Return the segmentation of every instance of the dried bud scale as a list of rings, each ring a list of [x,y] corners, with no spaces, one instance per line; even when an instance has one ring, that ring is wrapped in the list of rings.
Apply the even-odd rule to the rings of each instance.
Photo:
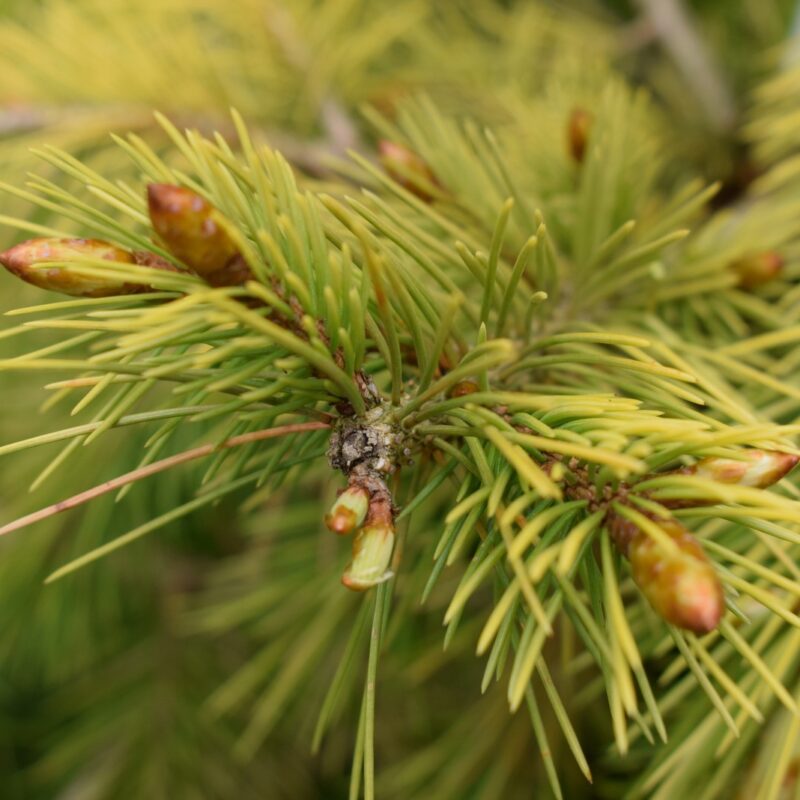
[[[373,473],[386,474],[393,472],[403,447],[403,435],[387,421],[386,409],[382,406],[376,406],[361,419],[343,416],[332,434],[328,450],[328,458],[332,467],[348,474],[358,465],[363,464]]]
[[[163,270],[175,272],[181,271],[159,255],[148,251],[133,251],[132,253],[134,260],[137,265]]]

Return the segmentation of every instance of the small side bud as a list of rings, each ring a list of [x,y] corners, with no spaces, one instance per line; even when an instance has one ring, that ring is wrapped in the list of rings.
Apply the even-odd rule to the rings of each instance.
[[[427,163],[417,154],[402,144],[386,140],[380,140],[379,145],[380,159],[387,172],[395,181],[424,202],[430,202],[434,196],[427,190],[426,186],[439,186],[438,181]]]
[[[569,152],[574,161],[580,164],[584,159],[588,143],[593,121],[593,115],[585,109],[578,107],[571,112],[568,123],[567,132],[567,137]]]
[[[457,383],[450,391],[449,396],[455,398],[464,396],[478,392],[480,388],[476,382],[468,380],[464,380]]]
[[[38,238],[23,242],[0,254],[0,262],[13,274],[23,280],[40,288],[79,297],[102,297],[148,291],[149,287],[139,284],[126,283],[115,278],[113,274],[101,277],[91,277],[59,267],[43,268],[36,266],[52,262],[78,262],[82,259],[89,258],[125,263],[138,263],[133,254],[105,241],[80,238]]]
[[[748,487],[766,488],[785,477],[795,466],[800,459],[797,455],[778,451],[756,450],[744,450],[741,459],[732,459],[709,457],[686,469],[686,473],[725,484],[735,484]]]
[[[738,286],[745,289],[753,289],[763,285],[774,279],[782,272],[784,265],[784,259],[780,254],[774,251],[766,251],[746,256],[732,263],[731,268],[738,276]]]
[[[627,555],[630,561],[633,579],[655,611],[668,623],[698,634],[708,633],[717,627],[725,611],[725,601],[722,587],[715,570],[696,538],[677,521],[658,519],[657,523],[661,529],[677,546],[678,552],[666,549],[653,538],[640,530],[629,543]]]
[[[187,188],[166,184],[150,184],[147,188],[149,214],[154,229],[160,236],[169,252],[214,286],[237,285],[247,278],[241,267],[243,261],[234,242],[217,221],[217,212],[211,204],[198,194]]]
[[[325,519],[325,523],[329,530],[340,535],[347,535],[363,524],[367,514],[369,503],[369,492],[361,486],[350,486],[337,497]]]
[[[391,578],[393,573],[389,569],[395,538],[393,524],[385,522],[376,522],[367,525],[358,532],[353,543],[352,560],[348,565],[341,579],[344,586],[353,591],[364,591]]]

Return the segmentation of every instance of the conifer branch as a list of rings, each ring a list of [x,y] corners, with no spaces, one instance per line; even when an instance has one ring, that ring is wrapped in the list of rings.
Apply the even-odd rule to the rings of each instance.
[[[1,527],[1,534],[83,503],[86,520],[70,537],[7,539],[1,584],[8,659],[33,639],[57,651],[56,684],[72,652],[88,658],[77,670],[96,685],[118,640],[123,678],[111,681],[114,709],[90,687],[67,704],[50,767],[54,795],[93,785],[180,796],[196,788],[226,796],[338,793],[351,756],[351,796],[512,796],[518,786],[558,797],[581,793],[573,775],[660,799],[690,794],[706,778],[704,800],[728,796],[745,772],[755,797],[792,785],[795,698],[800,684],[797,456],[798,362],[796,72],[786,67],[746,98],[731,98],[696,31],[665,7],[643,2],[649,26],[682,67],[701,64],[689,80],[726,136],[695,135],[688,92],[671,90],[660,51],[631,52],[604,22],[545,4],[291,3],[240,4],[111,0],[51,0],[25,30],[0,21],[4,90],[55,116],[0,143],[6,178],[3,223],[27,238],[0,256],[14,277],[73,297],[35,307],[8,276],[17,316],[1,335],[3,373],[61,372],[47,404],[81,418],[48,434],[15,433],[0,455],[25,460],[39,444],[62,442],[32,481],[36,489],[92,471],[94,487]],[[197,765],[197,782],[169,786],[139,777],[156,761],[172,777],[166,746],[153,755],[145,701],[127,685],[129,678],[179,708],[158,737]],[[355,747],[328,745],[313,790],[290,778],[297,732],[320,700],[315,749],[337,725],[353,728]],[[700,180],[726,158],[730,110],[752,107],[740,131],[749,152],[734,180]],[[100,495],[159,473],[159,491],[114,507],[127,532],[113,538]],[[203,523],[154,547],[83,569],[147,534],[203,511]],[[434,726],[398,763],[385,719],[399,730],[411,708]],[[741,86],[763,70],[736,36],[714,42]],[[111,623],[68,648],[59,647],[62,626],[109,613]],[[49,603],[78,611],[31,635],[19,625]],[[131,472],[103,483],[111,430],[119,428],[115,458],[131,460]],[[750,3],[724,7],[726,31],[749,26]],[[168,469],[202,457],[209,466],[188,485]],[[107,100],[129,135],[102,141]],[[128,592],[130,576],[165,576],[157,592]],[[94,767],[108,737],[99,716],[106,715],[120,749]],[[607,707],[607,732],[585,724],[585,708]],[[24,145],[33,145],[41,168],[24,183]],[[58,559],[45,593],[32,566]],[[139,672],[143,659],[176,671],[174,677]],[[708,6],[703,25],[718,26],[724,13]],[[151,105],[166,109],[152,124],[140,111]],[[770,39],[767,10],[754,39]],[[265,147],[263,135],[276,130],[289,137]],[[155,658],[136,636],[156,639]],[[486,696],[465,703],[469,686]]]

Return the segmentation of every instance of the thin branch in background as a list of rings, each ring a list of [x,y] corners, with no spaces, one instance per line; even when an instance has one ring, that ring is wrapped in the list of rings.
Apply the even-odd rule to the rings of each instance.
[[[800,2],[796,2],[791,25],[782,63],[782,68],[786,70],[790,69],[800,62]]]
[[[732,92],[712,54],[699,34],[688,11],[680,0],[636,0],[659,38],[693,90],[710,123],[721,133],[733,128],[737,114]]]
[[[317,421],[292,424],[251,432],[230,438],[218,444],[208,444],[179,453],[124,474],[71,497],[51,505],[13,521],[0,528],[0,536],[7,534],[88,502],[102,495],[116,490],[124,486],[192,460],[205,457],[221,450],[255,442],[297,433],[324,429],[330,427],[327,423]]]
[[[318,160],[321,154],[344,156],[349,150],[364,151],[358,127],[352,116],[340,101],[328,91],[321,96],[319,103],[319,119],[324,132],[324,139],[307,144]],[[297,26],[295,19],[285,9],[271,7],[264,17],[265,25],[272,34],[288,63],[300,73],[308,75],[314,67],[312,54]],[[278,146],[277,142],[271,138],[272,145]]]
[[[37,107],[36,106],[11,106],[0,110],[0,135],[5,136],[35,130],[53,122],[55,115]]]

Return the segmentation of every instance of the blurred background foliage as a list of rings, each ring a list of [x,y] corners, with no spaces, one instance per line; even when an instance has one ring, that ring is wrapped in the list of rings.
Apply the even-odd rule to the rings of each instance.
[[[65,149],[111,179],[128,175],[108,132],[134,131],[168,159],[167,143],[151,112],[158,108],[178,125],[231,134],[229,107],[239,109],[257,139],[273,144],[311,181],[324,185],[347,150],[371,152],[376,134],[365,104],[391,116],[422,90],[438,108],[502,129],[509,117],[530,119],[529,138],[506,142],[520,153],[539,147],[537,185],[555,196],[563,180],[563,152],[548,153],[572,106],[590,105],[613,71],[651,90],[654,107],[630,125],[652,125],[669,147],[673,182],[690,174],[721,181],[732,197],[749,181],[753,146],[770,156],[769,139],[747,124],[757,86],[780,69],[795,9],[791,0],[697,0],[686,4],[712,69],[710,90],[661,29],[657,0],[542,2],[327,0],[0,0],[0,181],[21,187],[29,170],[51,178],[55,171],[30,152],[51,145]],[[124,504],[110,497],[0,542],[0,796],[5,800],[117,798],[346,798],[357,703],[341,701],[332,713],[341,719],[316,756],[310,752],[318,710],[354,627],[363,631],[368,615],[335,582],[341,553],[320,530],[318,497],[332,491],[319,472],[297,469],[276,495],[246,518],[233,512],[246,498],[235,495],[45,589],[41,582],[54,567],[173,507],[195,484],[191,465],[133,490]],[[458,579],[445,573],[425,609],[391,629],[381,674],[381,725],[378,732],[380,798],[520,798],[549,796],[529,719],[508,716],[504,691],[492,688],[475,702],[484,666],[471,655],[475,633],[465,624],[442,651],[440,621]],[[4,521],[96,482],[137,465],[144,438],[121,430],[105,438],[103,457],[73,447],[68,468],[40,481],[41,452],[32,450],[4,460],[0,478],[0,507]],[[607,722],[589,708],[578,719],[596,780],[586,785],[557,734],[549,741],[567,797],[620,796],[640,755],[620,766],[603,748]],[[0,372],[4,402],[0,439],[8,441],[42,431],[40,380]],[[48,224],[49,212],[4,194],[0,214]],[[3,281],[2,308],[32,304],[40,293]],[[57,409],[45,409],[50,427],[68,424]],[[422,584],[405,588],[402,603],[421,596]],[[0,355],[14,354],[15,340],[0,338]],[[787,722],[779,718],[766,736],[779,738]],[[259,757],[243,758],[242,741],[251,742]],[[567,673],[556,677],[565,692],[575,678]],[[430,518],[447,513],[433,497]],[[364,636],[353,639],[359,658],[364,656]]]

